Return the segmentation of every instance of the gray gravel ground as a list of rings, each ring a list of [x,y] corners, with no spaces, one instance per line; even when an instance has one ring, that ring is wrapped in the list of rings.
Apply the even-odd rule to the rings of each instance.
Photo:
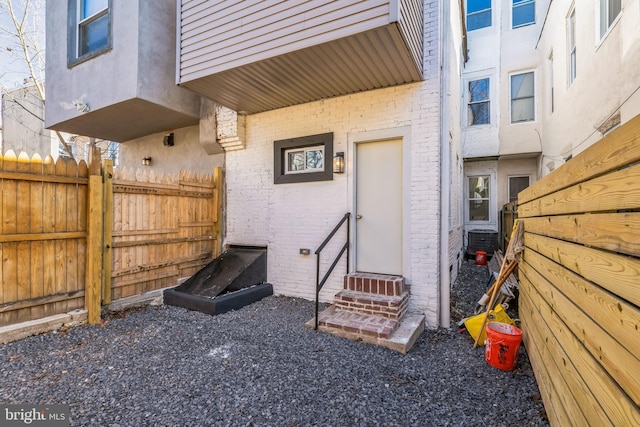
[[[483,348],[473,349],[471,338],[453,328],[425,331],[407,356],[384,348],[316,332],[302,325],[313,316],[313,302],[283,297],[270,297],[243,309],[218,316],[211,316],[174,307],[148,307],[112,315],[99,326],[86,326],[29,338],[0,347],[0,404],[69,404],[72,425],[113,426],[202,426],[209,425],[256,426],[544,426],[548,426],[531,366],[522,347],[515,371],[505,373],[485,363]],[[486,268],[474,266],[469,260],[453,288],[453,317],[468,305],[472,310],[486,283]]]

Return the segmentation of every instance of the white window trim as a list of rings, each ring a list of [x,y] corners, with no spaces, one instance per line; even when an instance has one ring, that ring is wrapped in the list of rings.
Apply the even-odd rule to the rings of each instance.
[[[511,3],[511,28],[514,29],[521,28],[526,26],[533,25],[536,23],[536,13],[535,4],[536,0],[522,0],[523,4],[516,5],[518,6],[516,7],[521,7],[526,5],[529,3],[533,3],[534,5],[534,14],[533,21],[527,23],[516,25],[514,25],[513,20],[513,14],[514,6],[512,0]]]
[[[568,86],[571,86],[577,77],[577,54],[576,33],[575,23],[576,19],[575,10],[575,4],[572,4],[566,17],[567,33],[567,78]],[[575,67],[571,64],[573,64],[572,58],[575,57]],[[571,20],[572,14],[573,16],[574,23],[572,27]],[[571,47],[573,44],[573,50]]]
[[[498,106],[494,105],[494,80],[491,75],[480,75],[476,76],[466,76],[463,83],[464,97],[464,106],[462,114],[463,127],[467,129],[476,129],[493,126],[494,120],[494,108]],[[487,102],[489,102],[489,122],[485,124],[479,124],[473,125],[469,123],[468,114],[468,109],[471,102],[471,98],[469,89],[469,85],[471,82],[485,79],[489,79],[489,98]]]
[[[509,73],[508,77],[509,79],[509,125],[515,125],[528,124],[537,122],[538,114],[538,100],[537,91],[538,85],[537,78],[537,74],[535,68],[530,70],[525,70],[514,72]],[[526,74],[528,73],[533,73],[534,85],[534,91],[533,95],[534,103],[534,116],[533,120],[513,122],[512,119],[512,98],[511,77],[517,75]]]
[[[621,2],[621,7],[620,11],[616,17],[608,27],[604,34],[600,36],[601,27],[600,29],[600,4],[604,1],[610,1],[608,0],[598,0],[597,5],[595,9],[595,21],[596,25],[595,42],[596,50],[600,47],[621,19],[624,12],[624,1]]]
[[[550,114],[553,114],[555,110],[555,73],[554,68],[555,64],[554,59],[554,54],[553,49],[548,56],[549,64],[549,71],[548,76],[549,74],[550,88],[549,86],[550,92],[549,94],[550,98],[550,102],[549,106],[550,110]]]
[[[475,174],[465,175],[464,188],[464,207],[465,223],[471,225],[489,225],[493,223],[494,214],[495,188],[495,176],[491,173],[473,173]],[[486,200],[488,200],[488,220],[471,220],[469,206],[471,200],[476,200],[469,197],[469,182],[471,178],[476,178],[479,177],[489,177],[489,196]],[[479,200],[485,200],[485,198]]]
[[[324,170],[324,165],[327,160],[325,154],[324,147],[322,144],[317,146],[294,148],[288,149],[284,151],[284,158],[285,166],[284,170],[286,175],[297,174],[309,173],[320,172]],[[302,170],[289,170],[289,158],[288,154],[292,152],[299,152],[302,151],[305,159],[305,168]],[[323,163],[322,167],[310,168],[306,168],[306,155],[307,151],[322,151]]]

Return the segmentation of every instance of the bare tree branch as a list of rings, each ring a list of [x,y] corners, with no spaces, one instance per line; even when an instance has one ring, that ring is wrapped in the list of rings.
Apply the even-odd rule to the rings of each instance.
[[[17,44],[20,52],[15,52],[9,48],[13,56],[18,58],[23,61],[28,70],[28,80],[34,85],[40,100],[45,104],[45,94],[41,72],[44,67],[44,61],[42,55],[42,51],[38,46],[37,39],[29,34],[28,22],[27,20],[32,12],[33,8],[32,0],[22,0],[21,6],[22,16],[18,17],[15,9],[14,0],[0,0],[0,6],[8,15],[14,28],[0,27],[5,34],[17,39]],[[74,158],[71,148],[60,132],[56,131],[55,133],[70,158]],[[29,110],[19,103],[18,104],[28,112],[35,115],[32,111]],[[10,92],[6,89],[2,88],[5,93]]]

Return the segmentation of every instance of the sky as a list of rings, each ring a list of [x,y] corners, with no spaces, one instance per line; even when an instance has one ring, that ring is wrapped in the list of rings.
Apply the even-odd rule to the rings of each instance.
[[[15,57],[7,48],[11,48],[14,52],[18,51],[17,39],[8,35],[3,31],[0,31],[0,86],[7,88],[18,87],[22,85],[28,74],[24,60]],[[45,30],[44,21],[44,1],[36,0],[32,0],[32,6],[36,6],[31,11],[30,27],[38,36],[38,43],[40,48],[44,49],[45,45],[44,34]],[[13,25],[8,15],[4,9],[0,7],[0,27],[12,29]],[[0,0],[0,4],[5,3],[8,1],[12,2],[20,14],[23,9],[20,6],[25,0]]]
[[[28,70],[24,60],[14,54],[21,52],[16,37],[8,34],[2,29],[7,29],[15,33],[14,27],[10,17],[3,6],[8,2],[13,3],[17,14],[22,14],[24,0],[0,0],[0,88],[3,91],[21,87],[24,83],[24,79],[29,76]],[[29,0],[33,2],[29,22],[30,31],[37,35],[38,45],[43,50],[45,46],[44,0]],[[2,123],[0,114],[0,127]]]

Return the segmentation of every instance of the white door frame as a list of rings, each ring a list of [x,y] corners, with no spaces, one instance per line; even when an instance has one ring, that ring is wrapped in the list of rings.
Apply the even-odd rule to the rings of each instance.
[[[351,249],[355,255],[350,257],[349,271],[355,271],[356,265],[356,234],[355,219],[356,197],[356,169],[357,165],[356,152],[356,144],[394,139],[401,139],[403,152],[403,193],[402,197],[403,203],[403,228],[402,232],[403,260],[403,275],[407,284],[411,284],[411,254],[410,250],[411,224],[410,184],[411,156],[411,126],[401,127],[354,133],[349,133],[347,137],[349,150],[347,163],[349,210],[352,214],[353,227],[351,227]]]

